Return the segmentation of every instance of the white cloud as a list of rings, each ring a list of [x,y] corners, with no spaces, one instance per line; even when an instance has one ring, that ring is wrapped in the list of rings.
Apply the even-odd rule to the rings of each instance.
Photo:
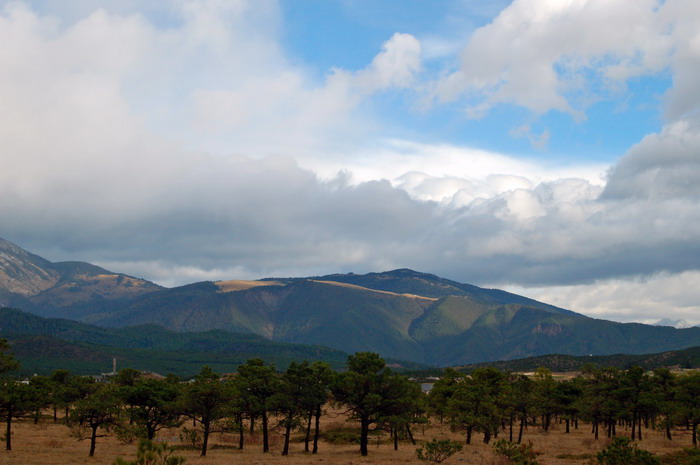
[[[592,92],[590,88],[591,83],[584,76],[589,73],[615,87],[625,83],[628,78],[659,72],[667,66],[675,44],[668,34],[668,24],[658,10],[659,2],[655,0],[643,0],[632,2],[620,0],[516,0],[499,14],[491,23],[475,31],[461,54],[461,68],[436,84],[435,95],[442,100],[453,100],[467,93],[471,116],[481,117],[495,105],[506,103],[518,105],[540,114],[553,110],[571,114],[577,120],[585,117],[585,106],[578,102],[591,100],[581,96]],[[665,3],[673,4],[674,0]]]
[[[683,319],[694,325],[700,323],[700,271],[689,271],[676,274],[662,273],[643,278],[633,279],[616,279],[606,280],[587,285],[565,286],[541,288],[512,288],[511,291],[520,292],[534,299],[560,306],[594,317],[626,322],[639,322],[652,324],[663,318]]]
[[[585,112],[576,95],[588,92],[590,73],[614,87],[633,77],[670,67],[675,85],[666,98],[668,121],[663,130],[640,141],[606,175],[608,164],[561,165],[445,143],[425,143],[383,136],[381,126],[362,105],[384,91],[411,93],[424,88],[426,47],[408,33],[391,36],[364,69],[331,71],[320,81],[299,64],[290,64],[278,42],[279,12],[275,2],[180,1],[173,5],[166,27],[124,3],[106,3],[103,10],[87,7],[62,18],[44,15],[12,2],[0,12],[0,42],[13,45],[0,48],[0,138],[3,142],[0,198],[1,234],[51,259],[83,259],[169,284],[209,279],[372,271],[407,266],[467,282],[556,287],[531,289],[542,299],[587,313],[632,319],[636,306],[645,318],[661,306],[673,304],[680,310],[674,316],[692,321],[694,291],[683,291],[682,283],[697,287],[700,228],[698,97],[697,1],[517,1],[472,36],[462,55],[462,68],[439,85],[438,94],[447,100],[469,92],[468,101],[476,111],[511,102],[540,113],[554,109],[578,116]],[[526,125],[515,133],[545,145],[549,132],[534,134]],[[651,296],[638,276],[665,290],[663,296]],[[622,306],[625,297],[637,295],[639,304]]]

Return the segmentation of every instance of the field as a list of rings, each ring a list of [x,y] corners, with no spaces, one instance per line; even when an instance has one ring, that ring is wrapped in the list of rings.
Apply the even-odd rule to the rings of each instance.
[[[271,437],[271,453],[263,455],[260,435],[247,436],[244,450],[237,450],[237,435],[217,433],[213,435],[207,457],[199,457],[199,451],[184,448],[176,453],[187,458],[187,464],[198,465],[295,465],[308,464],[331,465],[382,464],[420,464],[415,455],[416,447],[408,442],[400,442],[398,451],[394,451],[388,434],[372,437],[368,457],[360,457],[358,445],[320,443],[318,455],[304,453],[300,435],[292,444],[289,456],[281,456],[282,438],[277,430]],[[13,451],[0,451],[0,465],[111,465],[117,456],[133,461],[136,448],[134,444],[122,444],[112,436],[98,438],[95,457],[88,458],[89,441],[79,441],[70,435],[70,429],[45,417],[37,426],[28,420],[18,421],[13,428]],[[589,463],[588,458],[609,443],[604,437],[594,442],[588,424],[566,435],[562,425],[556,425],[550,432],[544,433],[534,426],[527,430],[523,440],[533,442],[535,449],[544,452],[539,461],[546,465],[577,465]],[[497,465],[502,463],[491,453],[491,447],[482,443],[480,435],[475,434],[472,444],[442,463],[449,464]],[[638,444],[640,448],[662,455],[690,445],[690,435],[676,430],[673,441],[668,441],[659,432],[644,429],[645,439]],[[448,438],[463,441],[461,433],[452,433],[447,426],[436,424],[424,427],[416,426],[414,434],[419,444],[434,438]],[[338,412],[324,417],[322,429],[326,431],[344,429],[349,426]],[[181,446],[177,429],[161,432],[159,439]],[[620,427],[618,434],[630,433]]]

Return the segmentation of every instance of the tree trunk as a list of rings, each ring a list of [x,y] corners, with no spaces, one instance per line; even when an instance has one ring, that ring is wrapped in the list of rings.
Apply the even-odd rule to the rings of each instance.
[[[396,427],[394,428],[393,429],[393,442],[395,452],[397,449],[398,451],[398,428]]]
[[[469,445],[471,444],[472,428],[470,427],[467,428],[466,440],[466,444]]]
[[[98,427],[99,426],[95,425],[93,427],[92,425],[91,443],[89,453],[89,457],[93,457],[94,455],[96,444],[97,431]]]
[[[239,439],[239,450],[243,450],[244,446],[244,433],[243,420],[243,416],[239,414],[238,419]]]
[[[513,440],[513,433],[514,417],[512,416],[510,416],[509,423],[509,441],[512,442]]]
[[[360,418],[361,426],[361,435],[360,442],[361,456],[368,456],[368,443],[369,423],[369,419],[365,417]]]
[[[289,444],[291,429],[291,418],[288,418],[286,423],[287,423],[285,427],[284,442],[283,449],[281,455],[285,456],[288,455],[289,449]]]
[[[261,417],[262,422],[263,442],[263,452],[268,454],[269,450],[268,429],[268,423],[267,412],[263,410]]]
[[[308,453],[309,451],[310,435],[312,422],[313,412],[310,410],[308,414],[307,424],[306,428],[304,446],[304,451]]]
[[[526,420],[526,416],[524,414],[521,418],[520,423],[518,436],[517,443],[521,444]]]
[[[13,413],[11,408],[8,409],[8,410],[6,422],[6,450],[9,451],[11,450],[11,431],[12,415]]]
[[[694,447],[697,447],[697,423],[692,423],[692,443]]]
[[[642,419],[641,414],[639,418],[638,431],[638,440],[642,441]]]
[[[570,433],[570,420],[571,419],[567,418],[565,420],[565,433]]]
[[[318,451],[318,442],[320,434],[320,419],[322,411],[321,406],[317,406],[315,414],[315,427],[313,445],[312,454],[316,454]]]
[[[210,422],[208,421],[204,421],[204,420],[200,423],[202,423],[203,431],[202,448],[200,456],[205,457],[207,453],[209,435],[210,433]]]
[[[637,421],[636,414],[637,413],[633,412],[632,423],[631,434],[630,438],[633,440],[635,440],[636,436],[636,431]]]
[[[487,444],[490,442],[491,436],[491,431],[488,429],[487,428],[484,432],[484,436],[483,441],[486,445]]]
[[[412,445],[416,445],[416,442],[412,433],[411,429],[410,424],[407,424],[406,427],[406,432],[412,444]]]

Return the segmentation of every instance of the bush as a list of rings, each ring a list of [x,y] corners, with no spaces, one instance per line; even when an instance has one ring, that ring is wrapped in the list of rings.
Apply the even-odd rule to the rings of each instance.
[[[113,465],[181,465],[186,461],[183,457],[173,455],[175,449],[166,443],[155,443],[152,441],[144,439],[139,441],[137,449],[137,457],[135,461],[126,461],[120,458],[116,459]]]
[[[500,439],[494,443],[493,448],[494,453],[505,458],[509,464],[518,465],[541,465],[537,458],[542,453],[533,449],[531,441],[525,444],[518,444],[504,439]]]
[[[331,444],[337,445],[350,444],[360,444],[360,433],[355,429],[349,429],[341,428],[326,431],[321,434],[322,438],[327,442]]]
[[[661,456],[661,461],[663,465],[700,465],[700,449],[694,448],[684,448],[684,449]]]
[[[431,461],[436,463],[440,463],[454,454],[462,450],[462,445],[456,441],[448,440],[447,439],[443,440],[432,439],[430,442],[426,443],[423,447],[416,449],[416,454],[418,459],[424,461]]]
[[[198,449],[202,447],[202,437],[196,429],[191,429],[184,427],[179,434],[180,441],[189,445],[194,449]]]
[[[610,445],[597,454],[598,463],[604,465],[661,465],[660,458],[645,450],[638,449],[636,445],[629,438],[619,436],[614,438]]]

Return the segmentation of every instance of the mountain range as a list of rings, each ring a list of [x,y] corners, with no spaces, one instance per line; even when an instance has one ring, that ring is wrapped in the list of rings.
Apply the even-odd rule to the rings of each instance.
[[[302,278],[275,278],[252,281],[201,282],[173,288],[164,288],[148,281],[113,272],[82,262],[53,263],[30,253],[7,241],[0,240],[0,306],[11,306],[46,317],[71,319],[107,328],[117,328],[141,325],[159,325],[176,332],[220,330],[258,335],[270,341],[321,345],[345,352],[374,351],[386,357],[437,366],[462,365],[479,362],[510,359],[554,353],[575,355],[660,352],[700,345],[700,328],[679,329],[633,323],[626,324],[596,319],[501,290],[481,288],[406,269],[366,274],[339,274]]]

